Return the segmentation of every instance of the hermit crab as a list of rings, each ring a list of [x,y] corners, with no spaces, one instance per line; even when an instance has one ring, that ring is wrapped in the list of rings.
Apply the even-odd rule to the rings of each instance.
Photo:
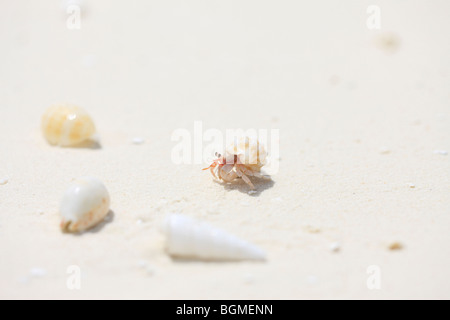
[[[266,163],[267,154],[264,147],[255,137],[244,136],[235,139],[231,144],[226,147],[224,156],[216,152],[215,155],[217,157],[209,167],[202,169],[205,170],[210,169],[211,174],[216,178],[225,182],[230,182],[238,178],[242,178],[250,187],[252,189],[256,189],[249,178],[250,175],[259,178],[265,177],[261,173],[261,169]]]

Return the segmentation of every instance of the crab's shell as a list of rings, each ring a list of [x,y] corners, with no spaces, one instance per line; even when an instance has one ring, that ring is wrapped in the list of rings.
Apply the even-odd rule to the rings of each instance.
[[[256,138],[248,136],[241,136],[243,137],[238,137],[230,144],[226,147],[227,158],[230,156],[237,156],[238,164],[243,164],[248,167],[254,170],[258,170],[266,164],[267,153],[263,145]]]

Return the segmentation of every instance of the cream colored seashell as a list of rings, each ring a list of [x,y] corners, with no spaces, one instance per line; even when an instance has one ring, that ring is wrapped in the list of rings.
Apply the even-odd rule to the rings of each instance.
[[[204,222],[201,222],[181,214],[172,214],[167,217],[164,225],[164,229],[167,239],[167,245],[166,249],[169,255],[184,258],[192,258],[202,260],[222,261],[253,260],[265,260],[265,255],[264,251],[252,244],[238,238],[219,229],[215,228]]]
[[[267,153],[264,147],[255,137],[245,136],[241,136],[235,138],[233,142],[226,147],[226,151],[227,157],[236,155],[238,158],[238,163],[246,165],[247,167],[260,168],[266,164]]]
[[[93,120],[85,110],[79,107],[72,105],[57,105],[49,108],[43,115],[41,125],[44,136],[51,145],[57,145],[63,147],[75,146],[93,137],[96,131]]]
[[[83,177],[74,181],[70,187],[64,193],[60,206],[60,213],[62,218],[61,225],[61,229],[65,232],[78,232],[86,230],[96,225],[106,217],[109,211],[110,201],[110,197],[108,191],[101,181],[96,178],[90,177]]]

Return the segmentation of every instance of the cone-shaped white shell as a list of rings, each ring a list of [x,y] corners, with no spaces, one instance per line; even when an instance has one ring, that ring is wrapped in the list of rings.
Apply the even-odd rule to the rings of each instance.
[[[77,232],[89,229],[104,219],[109,212],[110,198],[108,191],[101,181],[92,177],[83,177],[76,180],[66,191],[63,196],[60,207],[60,213],[62,218],[61,225],[61,229],[66,232]]]
[[[171,214],[166,219],[164,226],[164,230],[167,237],[167,251],[170,255],[179,257],[200,259],[201,260],[214,260],[212,261],[225,260],[233,261],[240,260],[265,260],[265,255],[264,251],[252,244],[238,238],[219,229],[215,228],[204,222],[201,222],[180,214]]]

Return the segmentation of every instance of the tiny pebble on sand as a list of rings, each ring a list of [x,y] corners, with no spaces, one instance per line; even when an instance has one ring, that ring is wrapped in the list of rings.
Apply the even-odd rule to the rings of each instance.
[[[321,231],[322,230],[318,227],[313,226],[309,225],[308,225],[304,227],[304,230],[309,233],[314,234],[320,233]]]
[[[132,143],[136,145],[140,145],[144,143],[145,143],[145,139],[141,137],[135,137],[132,139]]]
[[[394,242],[392,243],[388,246],[389,250],[394,251],[403,249],[404,246],[399,242]]]
[[[331,243],[329,248],[331,252],[338,252],[340,251],[340,247],[341,247],[339,242],[334,242],[332,243]]]

